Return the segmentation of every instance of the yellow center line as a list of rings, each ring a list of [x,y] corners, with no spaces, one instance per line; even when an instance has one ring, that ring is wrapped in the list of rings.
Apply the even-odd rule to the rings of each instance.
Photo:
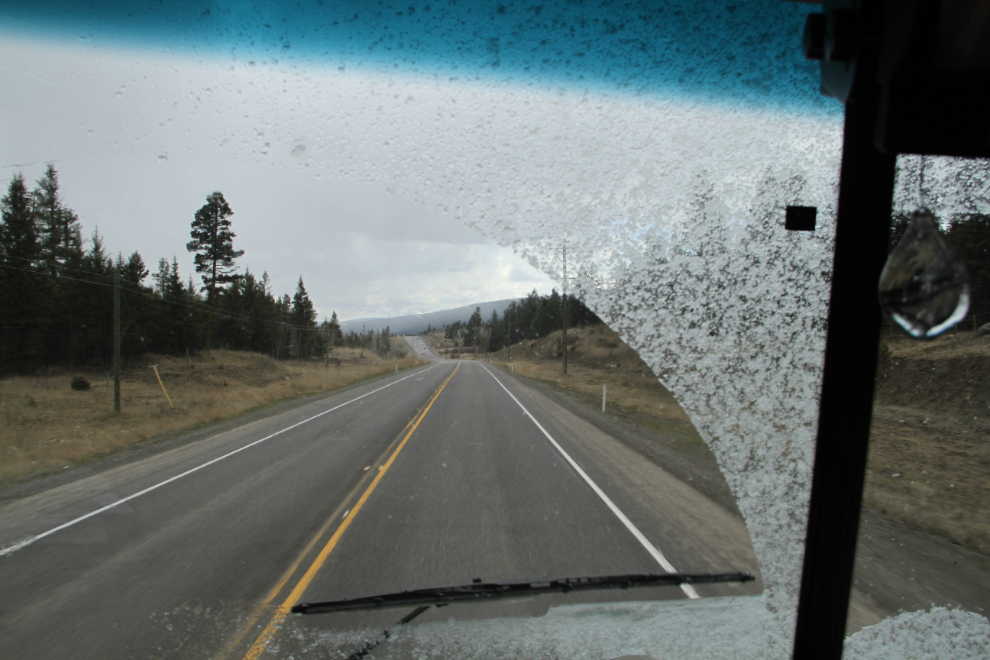
[[[341,513],[355,495],[374,474],[369,471],[362,479],[340,503],[317,533],[309,542],[293,563],[285,572],[282,577],[261,604],[266,605],[271,603],[296,571],[303,560],[314,546],[324,535],[333,523],[337,520]],[[400,433],[400,437],[416,420],[419,415],[415,415],[407,424]],[[383,459],[395,445],[394,441],[382,456]],[[372,465],[376,465],[380,461],[375,461]]]
[[[460,364],[440,386],[385,464],[379,470],[374,479],[348,514],[308,569],[278,609],[270,622],[254,642],[245,656],[245,660],[256,660],[264,651],[278,626],[290,612],[292,606],[297,603],[345,532],[368,499],[405,445],[416,430],[440,394],[459,368]]]
[[[339,518],[341,514],[354,498],[365,488],[367,483],[373,478],[374,472],[367,472],[357,484],[351,489],[334,510],[320,529],[313,536],[301,552],[264,599],[254,607],[245,621],[239,626],[240,631],[229,640],[220,653],[216,656],[216,660],[226,660],[240,645],[242,640],[254,626],[257,620],[265,611],[295,573],[301,563],[309,554],[312,549],[324,536],[329,529]],[[370,464],[377,465],[381,463],[390,455],[405,433],[418,417],[421,411],[417,411],[379,458]]]

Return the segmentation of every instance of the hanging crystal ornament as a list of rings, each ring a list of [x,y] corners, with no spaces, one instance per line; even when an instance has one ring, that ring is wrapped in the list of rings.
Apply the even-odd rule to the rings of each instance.
[[[889,257],[881,274],[879,285],[880,303],[885,312],[912,337],[922,339],[935,337],[962,320],[968,311],[970,292],[967,274],[964,265],[944,239],[930,211],[922,209],[913,214],[904,235]]]

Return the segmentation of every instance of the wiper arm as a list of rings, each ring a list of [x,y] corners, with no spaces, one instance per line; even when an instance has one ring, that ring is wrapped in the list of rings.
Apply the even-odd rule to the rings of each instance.
[[[457,601],[476,601],[543,594],[621,588],[676,586],[683,584],[697,584],[753,581],[755,576],[740,572],[712,573],[626,574],[622,575],[511,580],[499,582],[482,582],[478,577],[470,584],[444,587],[406,590],[312,603],[300,603],[291,608],[293,613],[309,614],[422,604],[434,604],[440,606]]]

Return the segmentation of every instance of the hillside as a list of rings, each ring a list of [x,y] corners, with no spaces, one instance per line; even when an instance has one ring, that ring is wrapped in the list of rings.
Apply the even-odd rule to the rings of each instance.
[[[354,319],[340,322],[341,329],[345,334],[352,331],[361,332],[365,329],[380,329],[389,326],[391,334],[404,335],[417,334],[430,326],[437,328],[458,321],[466,323],[475,309],[480,307],[482,316],[486,320],[490,317],[493,310],[497,310],[501,316],[510,303],[518,299],[506,299],[481,303],[475,303],[455,308],[420,314],[370,318]]]

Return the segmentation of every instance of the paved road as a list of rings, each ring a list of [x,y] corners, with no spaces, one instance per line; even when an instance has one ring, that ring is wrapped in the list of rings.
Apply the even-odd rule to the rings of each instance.
[[[440,361],[356,387],[291,411],[27,497],[5,502],[0,514],[0,658],[284,657],[311,647],[322,631],[384,626],[406,613],[389,611],[342,615],[286,616],[286,609],[299,600],[314,601],[383,591],[511,578],[639,572],[751,570],[756,568],[745,529],[738,519],[629,449],[506,374],[483,363]],[[554,603],[687,597],[697,594],[675,588],[549,596],[523,601],[460,606],[427,612],[420,619],[539,615]],[[759,586],[741,587],[699,586],[699,597],[752,592]]]
[[[412,348],[415,355],[432,361],[438,360],[442,359],[431,351],[421,336],[404,336],[403,340],[407,342]]]

